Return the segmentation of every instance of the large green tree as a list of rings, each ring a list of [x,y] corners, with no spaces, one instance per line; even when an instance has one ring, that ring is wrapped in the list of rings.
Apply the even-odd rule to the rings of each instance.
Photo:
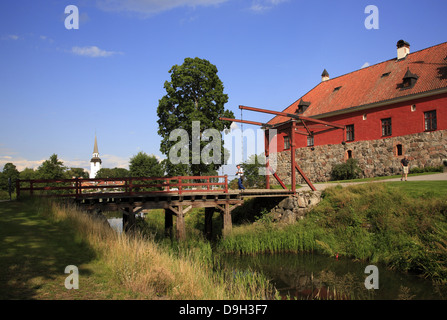
[[[58,159],[57,154],[52,154],[48,160],[46,160],[37,168],[36,173],[38,179],[63,179],[67,178],[66,173],[66,169],[67,169],[63,164],[63,162]]]
[[[97,172],[96,177],[97,178],[124,178],[129,177],[129,172],[127,169],[123,168],[118,168],[116,167],[112,169],[108,168],[102,168]]]
[[[217,67],[205,59],[195,58],[185,58],[183,65],[174,65],[169,72],[171,76],[171,81],[166,81],[164,85],[167,94],[160,99],[157,111],[159,128],[158,133],[162,138],[160,151],[168,157],[165,167],[168,175],[203,175],[207,173],[217,171],[223,163],[224,150],[223,145],[223,139],[220,133],[229,128],[232,122],[218,120],[221,117],[234,118],[234,113],[223,108],[228,99],[228,95],[224,93],[224,86],[218,75]],[[182,152],[188,152],[187,163],[174,163],[170,157],[170,153],[173,147],[182,141],[181,137],[176,140],[170,135],[178,129],[184,130],[188,133],[187,146],[188,150],[182,149]],[[206,161],[196,152],[198,145],[202,151],[211,142],[218,142],[220,149],[216,156],[220,155],[219,161]],[[206,129],[216,129],[220,137],[205,137]],[[214,156],[215,149],[211,149],[210,155]]]
[[[163,167],[156,157],[151,155],[147,155],[147,154],[143,152],[139,152],[138,154],[134,156],[130,159],[129,170],[131,177],[160,177],[164,176]]]
[[[0,176],[0,189],[7,190],[9,190],[9,179],[11,179],[12,192],[13,191],[15,190],[15,183],[16,181],[19,177],[19,172],[16,167],[13,163],[6,163],[4,166],[2,173]]]
[[[37,174],[35,170],[32,168],[26,168],[20,172],[19,178],[23,180],[37,179],[36,178]]]
[[[80,168],[76,168],[72,167],[67,170],[65,174],[67,179],[70,179],[74,177],[77,178],[81,178],[85,179],[89,178],[89,175],[87,171],[84,170],[86,169]]]
[[[245,162],[240,165],[244,171],[244,186],[250,188],[265,188],[266,180],[265,175],[260,174],[260,169],[265,168],[265,157],[264,153],[259,155],[251,155],[249,159]]]

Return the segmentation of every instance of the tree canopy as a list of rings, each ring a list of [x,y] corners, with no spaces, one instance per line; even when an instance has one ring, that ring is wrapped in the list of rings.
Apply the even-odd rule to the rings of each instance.
[[[220,133],[231,126],[231,122],[219,120],[219,117],[235,118],[233,112],[225,110],[224,106],[228,101],[228,95],[224,93],[224,86],[218,75],[217,67],[205,59],[195,58],[186,58],[181,66],[175,65],[170,69],[171,81],[166,81],[164,85],[167,94],[161,98],[157,110],[159,127],[158,132],[162,139],[160,147],[160,151],[168,157],[165,167],[168,175],[202,175],[209,172],[217,171],[223,163],[224,148],[222,135],[219,141],[214,141],[217,137],[212,136],[213,142],[219,142],[221,159],[210,163],[202,159],[201,155],[193,154],[193,143],[199,143],[201,151],[208,145],[209,141],[204,135],[205,129],[215,129]],[[188,131],[188,163],[173,163],[169,158],[170,151],[179,141],[172,139],[171,134],[178,129],[182,129]],[[200,122],[197,133],[193,129],[194,123]],[[214,148],[209,152],[214,153]]]
[[[37,178],[40,179],[63,179],[67,178],[65,172],[68,168],[63,165],[63,162],[58,159],[57,154],[54,154],[50,156],[49,160],[45,160],[37,169],[36,174],[37,172]]]
[[[118,168],[116,167],[112,169],[108,168],[102,168],[97,172],[96,177],[97,178],[122,178],[129,177],[129,170],[128,170],[124,168]]]
[[[19,177],[19,172],[14,164],[10,163],[6,163],[4,166],[3,170],[0,174],[0,189],[3,190],[8,190],[9,186],[9,181],[7,180],[11,179],[11,183],[12,191],[15,190],[15,182]]]
[[[89,175],[87,171],[86,171],[82,168],[77,168],[71,167],[73,168],[69,168],[66,172],[66,175],[67,179],[70,179],[74,177],[77,178],[81,178],[85,179],[89,178]]]
[[[161,164],[155,156],[149,155],[143,152],[139,152],[138,154],[134,156],[130,159],[129,170],[131,177],[160,177],[164,176],[163,166]]]

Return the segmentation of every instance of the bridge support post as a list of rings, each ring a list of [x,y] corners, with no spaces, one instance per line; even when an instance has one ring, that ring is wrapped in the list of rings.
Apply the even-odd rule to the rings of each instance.
[[[165,209],[165,236],[171,238],[172,238],[173,234],[173,214],[174,214],[172,210],[168,209]]]
[[[223,237],[225,237],[232,232],[232,221],[230,204],[226,204],[224,205],[223,216]]]
[[[180,241],[182,241],[186,239],[185,216],[185,215],[188,211],[192,209],[192,205],[184,209],[182,205],[176,205],[177,209],[176,210],[173,206],[169,206],[169,210],[175,214],[176,216],[176,239]]]
[[[126,232],[128,232],[134,229],[136,222],[135,214],[132,207],[125,207],[127,208],[123,208],[123,230]]]
[[[232,229],[232,219],[231,212],[236,208],[241,205],[242,205],[243,201],[240,201],[242,202],[236,204],[231,207],[231,203],[225,203],[222,208],[222,206],[218,205],[215,206],[222,211],[223,217],[223,227],[222,234],[224,238],[231,233]]]
[[[212,220],[215,210],[215,208],[213,207],[206,207],[205,210],[205,222],[204,233],[207,240],[211,240],[212,238],[212,234],[213,230],[212,225]]]
[[[177,216],[176,223],[176,236],[177,240],[182,241],[186,239],[186,235],[185,222],[183,208],[182,206],[179,206],[176,215]]]

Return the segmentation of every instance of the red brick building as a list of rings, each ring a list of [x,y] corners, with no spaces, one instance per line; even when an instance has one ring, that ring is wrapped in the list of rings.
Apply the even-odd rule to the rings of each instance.
[[[357,159],[365,177],[399,173],[400,167],[400,160],[405,153],[409,156],[413,167],[440,166],[447,157],[447,42],[410,54],[410,45],[401,39],[397,44],[397,57],[390,60],[331,79],[328,72],[324,70],[321,83],[285,109],[284,112],[338,124],[345,126],[345,130],[336,130],[308,135],[305,131],[312,133],[313,128],[324,128],[317,125],[313,127],[299,127],[294,138],[296,150],[296,161],[312,181],[328,181],[333,166],[352,157]],[[286,182],[290,182],[290,137],[287,131],[278,135],[278,175]],[[284,126],[290,119],[278,115],[267,123],[276,126]]]

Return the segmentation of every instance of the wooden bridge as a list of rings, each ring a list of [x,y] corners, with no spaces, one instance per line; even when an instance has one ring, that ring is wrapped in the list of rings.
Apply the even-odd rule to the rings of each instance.
[[[237,207],[243,204],[244,200],[251,198],[270,197],[287,197],[294,194],[294,191],[281,189],[247,189],[243,191],[228,189],[228,176],[183,176],[158,178],[150,177],[140,177],[88,179],[28,180],[16,180],[17,199],[26,194],[31,196],[64,198],[72,200],[76,204],[89,212],[100,211],[119,211],[123,213],[123,229],[127,231],[135,227],[136,215],[144,210],[165,209],[165,230],[167,235],[172,235],[173,229],[173,216],[176,216],[176,238],[182,240],[186,238],[185,225],[185,215],[193,208],[205,208],[205,234],[210,239],[212,231],[212,218],[215,211],[220,211],[223,216],[223,236],[227,235],[232,230],[232,211]]]

